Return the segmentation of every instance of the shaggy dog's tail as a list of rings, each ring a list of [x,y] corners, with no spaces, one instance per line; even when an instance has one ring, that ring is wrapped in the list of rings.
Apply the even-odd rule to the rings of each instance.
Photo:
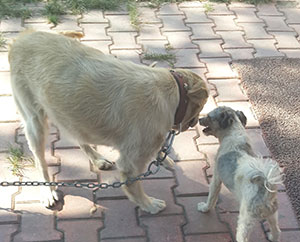
[[[267,191],[271,192],[275,192],[277,191],[273,189],[274,186],[278,184],[282,184],[282,180],[283,176],[282,170],[279,166],[277,162],[272,160],[273,159],[265,159],[259,158],[261,159],[254,159],[250,162],[250,166],[253,170],[253,173],[251,174],[250,181],[253,183],[259,184],[263,184]]]

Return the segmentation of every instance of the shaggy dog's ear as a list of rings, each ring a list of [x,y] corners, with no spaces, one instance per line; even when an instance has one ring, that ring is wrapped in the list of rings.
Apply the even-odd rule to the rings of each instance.
[[[247,123],[247,119],[243,112],[241,111],[236,111],[236,113],[244,127],[245,127]]]
[[[225,129],[231,125],[233,123],[234,119],[233,115],[231,113],[227,112],[222,112],[220,116],[220,119],[218,120],[219,122],[219,126],[224,129]]]
[[[254,184],[263,184],[265,179],[262,173],[262,175],[259,174],[255,174],[257,175],[253,175],[250,179],[250,182]]]

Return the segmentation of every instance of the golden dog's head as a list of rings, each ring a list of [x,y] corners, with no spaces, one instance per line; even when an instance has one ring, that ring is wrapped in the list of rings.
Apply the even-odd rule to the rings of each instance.
[[[190,127],[194,127],[197,123],[199,114],[202,109],[207,101],[209,93],[208,89],[204,80],[196,74],[188,70],[178,69],[176,69],[176,72],[180,73],[188,84],[187,89],[188,104],[187,108],[186,113],[182,122],[181,127],[181,131],[185,131],[186,130]],[[179,124],[172,128],[179,130],[180,128]]]

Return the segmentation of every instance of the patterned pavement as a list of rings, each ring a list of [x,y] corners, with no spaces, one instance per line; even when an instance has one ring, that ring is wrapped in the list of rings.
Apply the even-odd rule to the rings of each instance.
[[[205,114],[217,106],[226,105],[243,111],[249,119],[247,130],[257,153],[267,158],[271,155],[264,142],[259,125],[248,99],[239,85],[240,81],[238,75],[229,65],[232,60],[275,56],[300,57],[300,6],[296,1],[283,1],[257,6],[241,3],[234,3],[229,5],[212,3],[209,5],[196,1],[164,5],[158,9],[148,8],[142,5],[139,8],[141,25],[138,30],[131,26],[127,10],[101,12],[94,11],[78,16],[66,15],[56,27],[47,23],[46,19],[38,16],[26,20],[16,19],[1,20],[0,30],[9,42],[21,31],[29,27],[38,30],[49,31],[75,30],[84,32],[83,43],[120,58],[142,64],[149,64],[153,61],[144,60],[145,53],[172,53],[176,55],[175,68],[188,68],[197,73],[207,81],[211,90],[211,96],[202,113]],[[213,159],[218,147],[217,139],[202,136],[201,127],[197,126],[176,137],[171,156],[177,163],[175,171],[171,172],[163,169],[143,182],[147,194],[167,201],[167,208],[159,215],[150,215],[140,211],[135,205],[127,200],[121,189],[112,189],[97,191],[94,196],[91,190],[75,188],[60,188],[64,195],[64,205],[62,211],[52,211],[44,208],[39,200],[39,187],[0,187],[0,237],[2,242],[98,242],[182,242],[225,242],[234,241],[238,211],[238,207],[231,194],[223,186],[217,208],[206,214],[199,213],[196,208],[198,202],[207,200],[208,184],[212,174]],[[79,148],[60,135],[56,129],[52,126],[47,144],[47,159],[50,172],[54,181],[68,181],[114,182],[117,177],[116,171],[95,171]],[[1,48],[0,54],[0,180],[13,181],[19,179],[12,175],[6,158],[10,145],[21,147],[26,154],[30,155],[11,94],[7,49]],[[290,242],[299,241],[300,229],[284,187],[280,185],[278,195],[280,204],[279,213],[279,223],[282,230],[281,242]],[[267,241],[265,233],[269,230],[264,222],[255,225],[250,241]],[[35,180],[37,170],[29,164],[25,168],[23,181]],[[109,158],[115,159],[119,155],[109,147],[101,147]],[[170,67],[168,62],[159,62],[157,66]],[[96,205],[98,209],[94,214],[89,213]]]

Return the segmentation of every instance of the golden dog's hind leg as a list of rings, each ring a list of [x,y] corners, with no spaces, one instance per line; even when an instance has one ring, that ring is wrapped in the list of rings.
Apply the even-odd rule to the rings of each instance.
[[[142,187],[141,182],[142,181],[136,181],[131,184],[123,187],[123,190],[129,199],[131,201],[137,204],[140,208],[142,210],[152,214],[156,214],[161,211],[166,207],[166,205],[165,201],[154,198],[147,195],[145,193]],[[121,177],[121,181],[123,182],[130,178],[134,178],[141,174],[144,170],[145,166],[140,163],[136,162],[135,161],[136,166],[126,170],[119,167]],[[138,165],[141,167],[137,167]]]
[[[14,96],[15,102],[18,108],[19,112],[23,119],[24,123],[25,131],[25,135],[30,149],[34,155],[35,165],[38,170],[41,177],[35,179],[45,182],[49,182],[50,180],[48,173],[46,160],[45,159],[45,137],[47,129],[47,125],[46,116],[44,112],[41,108],[36,107],[32,101],[30,97],[25,97],[20,94]],[[50,207],[54,205],[58,198],[56,191],[52,187],[44,186],[40,187],[40,191],[42,200],[46,207]]]
[[[94,149],[89,145],[85,144],[80,144],[80,147],[94,165],[101,170],[107,170],[111,168],[112,168],[113,165],[114,164],[106,159]]]

